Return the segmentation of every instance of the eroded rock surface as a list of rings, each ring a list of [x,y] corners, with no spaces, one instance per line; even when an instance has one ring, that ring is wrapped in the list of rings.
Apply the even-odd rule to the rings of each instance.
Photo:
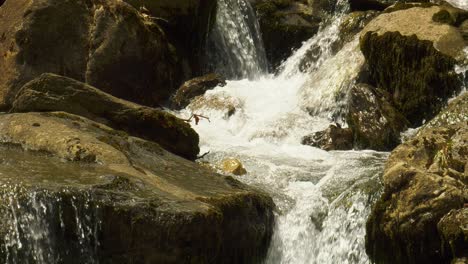
[[[383,194],[373,209],[367,223],[366,248],[371,259],[377,263],[448,263],[452,261],[456,262],[467,257],[466,214],[465,206],[468,201],[468,100],[468,94],[465,93],[434,119],[419,131],[415,137],[402,144],[394,150],[386,164],[383,179],[385,189]]]
[[[218,74],[206,74],[208,75],[201,76],[190,80],[184,83],[177,91],[172,99],[173,106],[177,109],[181,109],[186,107],[194,97],[203,95],[206,91],[214,88],[218,86],[226,86],[226,80]]]
[[[349,150],[353,148],[353,135],[351,129],[347,128],[342,128],[338,126],[334,125],[330,125],[327,129],[323,131],[319,131],[307,136],[303,137],[301,144],[308,145],[323,149],[328,151],[333,150]]]
[[[347,122],[353,134],[354,142],[355,147],[361,149],[390,150],[397,146],[400,142],[400,133],[408,127],[409,123],[403,115],[399,112],[388,102],[389,96],[387,93],[369,85],[362,84],[357,84],[352,88],[349,96]]]
[[[95,1],[91,0],[63,1],[57,0],[8,0],[0,7],[0,21],[9,21],[0,25],[1,40],[0,45],[0,104],[7,108],[17,92],[24,84],[43,73],[49,72],[69,77],[94,86],[117,97],[147,105],[155,106],[167,99],[172,91],[182,82],[181,68],[176,50],[170,43],[155,18],[144,15],[130,5],[122,1],[112,0]]]
[[[266,253],[273,228],[272,200],[267,196],[240,183],[230,177],[221,176],[166,151],[154,143],[130,136],[84,118],[62,112],[0,114],[0,136],[1,140],[0,165],[0,204],[1,216],[0,227],[1,259],[22,263],[27,260],[41,259],[48,264],[59,258],[67,263],[83,263],[87,258],[104,263],[255,263]]]
[[[43,74],[25,85],[18,93],[13,102],[11,112],[31,112],[62,111],[82,116],[111,126],[117,129],[123,130],[132,135],[156,142],[169,151],[188,159],[195,159],[199,151],[199,138],[197,133],[184,121],[162,110],[143,106],[114,97],[91,86],[66,77],[53,74]]]
[[[454,71],[454,65],[464,60],[464,54],[463,49],[466,45],[460,30],[452,25],[433,21],[433,16],[447,9],[441,6],[430,6],[428,7],[415,7],[382,14],[374,19],[366,26],[361,34],[360,46],[369,67],[369,84],[388,92],[391,96],[390,103],[408,119],[412,125],[416,126],[421,124],[424,120],[428,120],[435,116],[445,104],[447,99],[455,95],[461,88],[461,79]]]

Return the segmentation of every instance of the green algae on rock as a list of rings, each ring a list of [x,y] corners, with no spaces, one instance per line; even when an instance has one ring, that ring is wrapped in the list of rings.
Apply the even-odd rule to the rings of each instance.
[[[18,93],[13,102],[11,112],[29,112],[62,111],[89,118],[98,122],[102,122],[118,129],[123,130],[132,135],[155,141],[169,151],[188,159],[195,159],[199,152],[199,136],[186,122],[163,110],[143,106],[114,97],[91,86],[66,77],[47,73],[40,76],[24,85]]]
[[[20,262],[41,255],[46,263],[58,257],[76,264],[90,256],[95,257],[102,263],[254,263],[266,254],[273,227],[272,200],[266,194],[250,188],[231,178],[216,174],[196,164],[165,151],[157,144],[116,132],[111,128],[84,118],[61,112],[54,113],[25,113],[0,115],[0,136],[1,140],[0,165],[0,203],[1,217],[0,234],[11,234],[0,237],[2,259],[18,257]],[[27,225],[39,227],[38,232],[44,232],[48,240],[40,240],[38,245],[27,239],[29,233]],[[34,206],[47,208],[48,214],[44,214]],[[59,246],[48,251],[53,242]],[[10,219],[13,213],[18,213],[18,218]],[[45,254],[34,255],[42,249]],[[8,203],[15,204],[15,212]],[[94,157],[82,159],[76,157]]]

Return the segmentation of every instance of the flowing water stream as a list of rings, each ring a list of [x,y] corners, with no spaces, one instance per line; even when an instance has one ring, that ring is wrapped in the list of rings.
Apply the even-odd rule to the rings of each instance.
[[[265,52],[260,34],[259,26],[253,9],[247,0],[224,0],[217,3],[216,22],[212,29],[207,42],[207,54],[206,58],[208,71],[219,73],[229,78],[237,79],[248,78],[252,79],[260,76],[267,72],[268,65]]]
[[[348,8],[346,1],[339,1],[337,11],[312,39],[308,41],[281,65],[279,74],[273,75],[258,71],[243,76],[258,76],[254,79],[229,80],[225,87],[218,87],[193,101],[180,115],[186,117],[193,113],[202,114],[210,118],[210,122],[203,121],[193,128],[200,134],[202,153],[208,153],[203,160],[218,165],[224,158],[235,157],[242,161],[249,174],[237,178],[245,183],[259,187],[271,194],[278,208],[275,232],[266,263],[369,263],[364,247],[365,223],[371,207],[381,189],[379,177],[388,154],[371,151],[335,151],[329,152],[299,144],[303,136],[325,128],[332,122],[342,122],[340,117],[346,110],[346,94],[356,78],[359,70],[364,62],[363,56],[359,50],[357,37],[335,54],[331,48],[333,44],[339,41],[339,25]],[[254,72],[263,61],[245,61],[246,68],[238,68],[242,72]],[[229,35],[233,22],[224,27],[226,21],[220,19],[216,28],[224,28]],[[232,50],[244,49],[242,42],[232,42]],[[249,28],[243,24],[240,28]]]
[[[193,128],[200,134],[201,153],[207,153],[203,160],[216,165],[229,156],[240,159],[247,170],[247,175],[235,177],[241,181],[264,190],[272,196],[277,207],[275,230],[265,263],[289,263],[293,264],[312,263],[323,264],[350,263],[369,263],[364,247],[365,233],[365,223],[371,207],[381,192],[380,176],[388,153],[371,151],[325,151],[300,144],[302,136],[327,128],[332,123],[340,123],[345,126],[342,117],[346,110],[346,96],[364,62],[364,58],[359,50],[357,36],[338,51],[331,48],[339,41],[339,26],[348,9],[347,0],[339,0],[336,10],[313,38],[309,39],[283,63],[276,75],[268,74],[265,53],[255,15],[247,0],[220,0],[216,21],[208,42],[208,67],[228,77],[227,85],[213,89],[195,100],[177,115],[186,118],[195,113],[210,117],[210,122],[203,120]],[[12,190],[15,194],[0,194],[0,198],[9,199],[7,211],[11,213],[12,223],[0,223],[9,225],[5,248],[0,249],[6,255],[5,263],[98,263],[95,256],[98,244],[96,233],[100,224],[99,211],[94,209],[92,199],[83,191],[80,205],[72,194],[57,197],[61,201],[47,201],[48,194],[30,192],[20,205],[19,199],[10,199],[22,190]],[[21,165],[20,158],[11,153],[7,153],[0,157],[3,167],[11,163],[12,176],[31,167],[54,171],[52,165],[38,157],[27,157],[37,163]],[[62,221],[64,217],[75,220],[73,226],[64,226]],[[450,0],[463,5],[464,0]],[[465,72],[467,68],[458,68],[458,72]],[[79,254],[83,259],[72,259]],[[60,237],[51,237],[52,232]],[[79,171],[79,167],[68,171]]]

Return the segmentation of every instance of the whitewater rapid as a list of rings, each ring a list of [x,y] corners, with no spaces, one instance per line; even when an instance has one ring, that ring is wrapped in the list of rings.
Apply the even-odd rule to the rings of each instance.
[[[201,153],[207,153],[202,161],[217,165],[225,158],[232,157],[240,159],[247,170],[247,175],[235,177],[241,181],[264,190],[272,196],[277,207],[276,226],[266,263],[369,263],[364,247],[365,223],[371,207],[381,189],[379,177],[388,154],[372,151],[325,151],[301,144],[301,138],[307,134],[327,128],[331,123],[338,122],[346,125],[339,116],[346,110],[345,100],[347,92],[354,83],[364,59],[358,47],[357,37],[335,54],[330,46],[339,40],[339,25],[348,9],[346,1],[339,1],[336,14],[330,19],[331,23],[323,25],[319,32],[283,63],[278,74],[274,75],[260,71],[255,74],[245,74],[240,78],[229,79],[224,87],[217,87],[196,99],[178,115],[187,119],[193,112],[210,118],[192,126],[200,136]],[[251,55],[246,63],[245,71],[262,68],[263,60],[249,60],[257,56]],[[319,50],[314,58],[306,57],[310,49]],[[219,24],[218,28],[229,28]],[[226,23],[225,19],[216,23]],[[232,49],[242,49],[241,45]]]

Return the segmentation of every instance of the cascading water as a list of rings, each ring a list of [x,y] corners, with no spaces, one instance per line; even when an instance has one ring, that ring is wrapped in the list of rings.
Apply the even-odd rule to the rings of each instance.
[[[22,264],[39,264],[72,263],[94,264],[98,262],[97,254],[99,223],[98,210],[90,205],[90,200],[84,192],[84,197],[56,197],[52,194],[42,191],[28,193],[26,198],[21,193],[21,187],[16,186],[11,189],[13,193],[5,194],[1,197],[8,200],[9,209],[5,212],[9,215],[10,222],[4,224],[9,227],[5,239],[5,246],[0,251],[4,257],[3,263]],[[71,218],[72,227],[65,225],[67,218]],[[77,260],[75,256],[82,256]],[[80,201],[85,201],[84,205]]]
[[[230,79],[255,78],[262,75],[267,72],[268,67],[265,52],[263,46],[259,28],[254,12],[252,8],[247,0],[222,0],[217,3],[216,19],[213,27],[210,32],[206,49],[207,51],[207,63],[208,71],[213,72],[217,72]]]
[[[202,122],[194,127],[200,135],[202,153],[210,152],[203,159],[213,164],[219,164],[225,157],[235,157],[241,160],[248,171],[248,175],[237,177],[243,182],[260,187],[270,193],[278,207],[276,228],[266,263],[369,263],[364,248],[365,222],[373,202],[379,194],[380,187],[379,178],[383,164],[389,154],[370,151],[336,151],[328,152],[299,144],[304,135],[326,128],[333,121],[339,121],[340,114],[344,111],[346,94],[356,78],[364,60],[358,48],[358,38],[346,44],[335,55],[331,46],[339,41],[339,25],[347,7],[346,1],[339,1],[336,14],[321,29],[318,34],[308,41],[282,65],[280,73],[276,76],[264,74],[258,80],[246,80],[228,81],[226,86],[218,87],[193,101],[180,115],[186,117],[193,113],[202,114],[210,118],[210,122]]]
[[[447,2],[456,7],[466,10],[468,10],[468,1],[464,0],[447,0]]]

